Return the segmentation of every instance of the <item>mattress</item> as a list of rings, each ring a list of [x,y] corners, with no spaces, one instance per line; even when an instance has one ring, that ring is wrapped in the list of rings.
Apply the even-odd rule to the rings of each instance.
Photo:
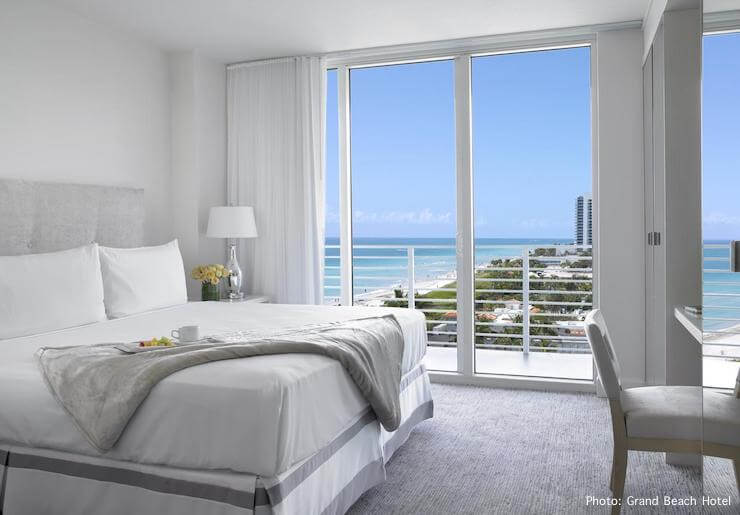
[[[140,407],[115,447],[102,455],[106,458],[148,464],[207,470],[221,469],[270,477],[275,476],[324,447],[368,407],[357,388],[339,363],[322,355],[288,354],[214,362],[179,371],[159,383]],[[0,391],[13,393],[0,396],[0,444],[56,450],[95,456],[101,456],[89,443],[47,389],[38,370],[34,354],[39,347],[77,345],[130,341],[168,334],[175,327],[197,324],[205,335],[242,330],[272,330],[393,313],[401,325],[405,342],[402,370],[405,374],[421,362],[427,346],[423,313],[407,309],[311,306],[208,302],[188,304],[76,328],[39,335],[0,341]]]

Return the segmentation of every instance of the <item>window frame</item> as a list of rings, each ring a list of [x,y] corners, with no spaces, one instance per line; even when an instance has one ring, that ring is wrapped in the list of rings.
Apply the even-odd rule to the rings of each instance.
[[[584,47],[590,47],[590,70],[593,227],[599,227],[598,171],[598,94],[596,68],[598,47],[597,32],[607,29],[640,27],[639,23],[628,22],[620,24],[477,38],[388,47],[331,54],[326,56],[326,67],[337,71],[339,134],[340,226],[340,273],[341,305],[353,305],[352,251],[352,194],[350,104],[350,73],[352,69],[443,60],[453,60],[455,83],[454,87],[456,156],[456,245],[458,288],[457,295],[458,316],[457,353],[457,372],[430,371],[433,382],[528,388],[552,388],[563,391],[595,391],[596,369],[591,380],[561,379],[479,373],[475,372],[474,317],[474,194],[473,183],[471,71],[473,57]],[[593,235],[593,308],[599,307],[599,230]]]

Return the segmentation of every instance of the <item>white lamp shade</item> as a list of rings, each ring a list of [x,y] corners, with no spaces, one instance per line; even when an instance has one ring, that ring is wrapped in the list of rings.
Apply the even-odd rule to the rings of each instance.
[[[218,238],[253,238],[258,237],[253,208],[245,206],[221,206],[210,208],[207,232],[207,237]]]

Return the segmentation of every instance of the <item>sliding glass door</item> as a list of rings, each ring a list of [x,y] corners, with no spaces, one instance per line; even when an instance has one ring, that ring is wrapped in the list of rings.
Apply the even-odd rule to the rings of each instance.
[[[423,311],[426,316],[430,346],[429,367],[440,370],[457,371],[456,350],[455,168],[454,93],[454,66],[450,59],[430,62],[359,68],[350,70],[350,119],[351,139],[353,264],[353,299],[355,305],[409,307]]]
[[[586,312],[592,308],[592,208],[590,46],[503,54],[473,58],[471,68],[475,218],[475,365],[478,373],[522,375],[592,380],[592,360],[581,322]]]
[[[583,44],[566,48],[488,55],[454,54],[440,59],[376,65],[346,63],[329,72],[328,103],[337,102],[327,110],[327,152],[336,152],[338,159],[328,158],[327,178],[337,186],[327,186],[326,303],[409,308],[424,312],[428,339],[427,368],[465,376],[506,375],[592,380],[592,363],[582,324],[586,312],[593,306],[592,243],[594,239],[591,152],[590,45]]]
[[[733,389],[740,365],[740,274],[730,271],[730,241],[740,239],[740,205],[737,200],[740,189],[740,145],[740,96],[737,91],[740,80],[740,32],[708,34],[703,38],[702,81],[702,167],[703,299],[704,317],[703,374],[704,386]]]

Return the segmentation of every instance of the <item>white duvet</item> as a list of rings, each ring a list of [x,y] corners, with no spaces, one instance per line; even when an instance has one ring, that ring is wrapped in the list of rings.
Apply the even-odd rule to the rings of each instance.
[[[196,469],[225,469],[270,477],[278,474],[327,444],[367,408],[367,404],[353,382],[338,362],[319,355],[288,354],[214,362],[186,369],[169,376],[155,387],[136,413],[116,446],[103,455],[115,459]],[[98,455],[44,385],[33,354],[41,346],[61,346],[132,341],[167,335],[174,328],[184,325],[198,324],[205,335],[241,330],[279,329],[393,313],[401,324],[405,341],[402,373],[412,369],[423,358],[426,347],[425,324],[422,313],[406,309],[282,305],[208,302],[193,303],[62,331],[0,341],[0,444],[53,449],[83,454]]]

